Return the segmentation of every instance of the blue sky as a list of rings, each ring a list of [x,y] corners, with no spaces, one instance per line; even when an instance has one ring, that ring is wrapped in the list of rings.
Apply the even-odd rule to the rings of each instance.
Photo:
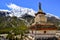
[[[7,7],[7,3],[8,4],[12,3],[22,7],[31,8],[36,11],[38,11],[38,3],[41,2],[43,11],[47,13],[50,13],[60,17],[60,0],[0,0],[0,9],[6,9],[11,10]]]

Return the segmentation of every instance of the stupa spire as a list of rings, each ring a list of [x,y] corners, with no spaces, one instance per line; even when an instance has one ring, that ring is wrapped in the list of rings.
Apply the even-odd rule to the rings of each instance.
[[[41,3],[39,1],[39,11],[37,12],[42,12]]]
[[[39,1],[39,10],[41,10],[41,3]]]

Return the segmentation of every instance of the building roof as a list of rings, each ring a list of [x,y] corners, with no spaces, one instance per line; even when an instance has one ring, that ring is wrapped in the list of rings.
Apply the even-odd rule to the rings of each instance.
[[[41,23],[39,24],[35,24],[30,26],[29,29],[31,29],[36,30],[34,29],[41,30],[56,30],[58,28],[52,23]]]

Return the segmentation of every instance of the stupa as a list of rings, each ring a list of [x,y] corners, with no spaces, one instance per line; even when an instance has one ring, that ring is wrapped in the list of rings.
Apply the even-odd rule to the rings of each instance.
[[[56,28],[55,24],[52,23],[47,21],[47,17],[45,11],[44,13],[41,7],[41,3],[39,1],[39,9],[37,13],[35,14],[34,23],[31,23],[33,24],[29,27],[29,31],[30,35],[34,37],[35,39],[33,40],[58,40],[59,36],[56,35],[58,35],[57,26]]]

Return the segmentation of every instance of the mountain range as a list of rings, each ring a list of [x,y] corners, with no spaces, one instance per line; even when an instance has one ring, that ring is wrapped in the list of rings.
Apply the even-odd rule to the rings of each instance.
[[[14,4],[10,4],[6,6],[12,10],[0,10],[0,14],[1,14],[6,15],[12,17],[15,16],[22,20],[23,20],[29,25],[33,23],[34,21],[33,22],[35,15],[36,11],[34,11],[34,10],[30,8],[26,8],[18,6]],[[59,23],[60,25],[60,18],[59,17],[54,15],[50,13],[46,13],[46,15],[48,19],[48,21],[55,23]],[[5,11],[5,14],[4,13]],[[6,14],[6,13],[7,13],[8,14]]]

